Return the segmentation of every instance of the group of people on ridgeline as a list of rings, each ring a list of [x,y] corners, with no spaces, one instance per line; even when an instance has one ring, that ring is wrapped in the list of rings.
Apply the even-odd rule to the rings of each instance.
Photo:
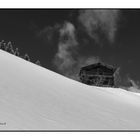
[[[28,54],[23,55],[25,56],[20,56],[19,49],[17,48],[14,50],[13,46],[10,40],[7,44],[3,39],[0,43],[0,49],[10,53],[14,55],[22,58],[28,61],[30,61],[30,58]],[[40,66],[41,66],[41,64],[39,60],[38,60],[34,63],[36,64]]]

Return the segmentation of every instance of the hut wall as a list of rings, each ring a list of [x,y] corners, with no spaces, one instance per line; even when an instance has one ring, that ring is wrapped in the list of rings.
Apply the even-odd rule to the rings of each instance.
[[[105,68],[99,68],[98,66],[98,68],[87,70],[81,70],[80,72],[80,76],[79,74],[81,82],[89,85],[104,86],[110,86],[108,87],[112,86],[110,87],[114,86],[114,80],[113,71],[109,69]]]

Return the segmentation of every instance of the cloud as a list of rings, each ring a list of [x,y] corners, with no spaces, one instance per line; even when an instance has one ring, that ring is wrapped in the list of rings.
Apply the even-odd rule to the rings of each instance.
[[[99,58],[97,57],[84,57],[79,55],[77,51],[78,46],[79,48],[79,43],[77,42],[76,35],[76,31],[75,27],[72,23],[68,22],[65,22],[61,29],[60,27],[59,33],[60,35],[58,46],[58,52],[56,54],[53,62],[55,66],[56,66],[59,71],[59,72],[68,77],[73,79],[78,80],[78,74],[81,67],[86,65],[91,64],[98,62],[99,62]]]
[[[73,57],[73,53],[75,49],[75,48],[78,44],[77,40],[76,42],[75,33],[75,28],[73,24],[69,22],[65,22],[62,28],[59,30],[60,36],[59,40],[60,40],[58,44],[58,51],[55,56],[55,63],[60,71],[62,71],[66,69],[72,67],[70,66],[74,65],[75,61]]]
[[[55,35],[58,30],[59,30],[60,26],[59,24],[55,24],[54,26],[48,26],[42,29],[38,30],[36,34],[37,34],[38,37],[43,39],[43,40],[48,42],[52,42],[54,35],[54,33]]]
[[[108,39],[111,44],[113,42],[115,38],[115,34],[117,30],[117,28],[120,12],[119,10],[99,10],[95,9],[97,10],[84,10],[80,11],[79,17],[78,18],[81,23],[85,28],[86,31],[91,38],[92,38],[97,42],[99,42],[102,37],[102,35]]]
[[[140,93],[140,82],[135,80],[131,78],[130,77],[127,73],[127,76],[125,77],[123,77],[123,83],[121,83],[121,85],[119,87],[128,91],[139,93]]]
[[[140,93],[140,85],[139,81],[135,81],[130,78],[128,78],[128,82],[130,82],[131,86],[130,86],[126,88],[128,91]]]

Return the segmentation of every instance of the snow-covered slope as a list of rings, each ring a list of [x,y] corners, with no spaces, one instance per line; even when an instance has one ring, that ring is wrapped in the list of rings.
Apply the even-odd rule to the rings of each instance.
[[[80,83],[69,79],[58,74],[36,65],[19,58],[0,50],[0,130],[133,130],[140,129],[140,95],[136,93],[129,92],[122,89],[104,88],[89,86]]]

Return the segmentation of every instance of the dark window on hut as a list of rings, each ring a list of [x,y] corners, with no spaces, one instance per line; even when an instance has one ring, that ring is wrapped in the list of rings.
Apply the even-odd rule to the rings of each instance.
[[[106,65],[102,63],[98,63],[90,65],[89,65],[81,68],[79,75],[80,80],[81,82],[89,85],[102,86],[113,87],[114,85],[114,75],[116,68],[112,67],[113,66]]]

